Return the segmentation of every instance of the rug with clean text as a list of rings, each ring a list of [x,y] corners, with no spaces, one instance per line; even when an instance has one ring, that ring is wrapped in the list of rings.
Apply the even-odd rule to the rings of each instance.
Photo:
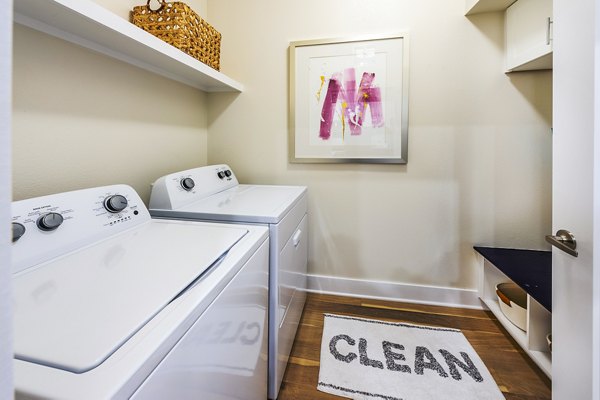
[[[404,323],[382,321],[330,314],[324,314],[324,325],[321,348],[318,390],[352,399],[417,400],[499,400],[505,398],[496,383],[478,355],[460,330],[450,328],[423,326]]]

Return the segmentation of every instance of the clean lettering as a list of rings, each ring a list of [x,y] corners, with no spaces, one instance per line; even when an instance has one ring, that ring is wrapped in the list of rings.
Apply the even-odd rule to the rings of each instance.
[[[359,346],[360,362],[362,365],[369,366],[380,369],[383,369],[383,363],[380,361],[374,359],[370,359],[367,355],[367,343],[366,339],[360,337],[359,342]]]
[[[399,353],[394,352],[392,349],[400,350],[404,350],[404,346],[394,343],[386,341],[382,342],[383,351],[386,361],[386,365],[389,370],[402,372],[411,373],[411,369],[408,365],[396,363],[396,360],[402,361],[406,360],[404,355]]]
[[[443,356],[449,368],[451,376],[456,380],[461,380],[461,376],[457,368],[457,365],[477,382],[482,382],[483,379],[479,372],[469,357],[467,353],[461,351],[460,354],[465,362],[462,362],[456,357],[446,350],[440,349],[439,351]]]
[[[339,340],[343,340],[347,342],[350,346],[354,346],[356,344],[355,340],[347,335],[341,334],[342,335],[337,335],[333,337],[330,341],[329,346],[330,352],[337,360],[342,361],[348,363],[352,362],[353,360],[357,358],[357,354],[352,352],[348,353],[347,355],[343,355],[337,350],[336,346]]]
[[[476,382],[483,382],[483,378],[467,353],[460,352],[460,359],[445,349],[438,349],[448,370],[436,359],[433,352],[425,346],[415,346],[413,370],[402,351],[406,350],[402,344],[386,341],[381,341],[381,353],[385,361],[385,366],[388,370],[411,374],[422,375],[426,374],[426,370],[433,371],[443,378],[451,378],[458,381],[462,379],[461,370],[469,376]],[[347,351],[347,354],[342,354],[338,349],[338,343],[343,340],[349,348],[357,345],[357,341],[348,335],[341,334],[332,337],[329,343],[329,349],[331,354],[335,359],[349,364],[358,358],[361,365],[380,369],[384,369],[384,363],[372,357],[378,353],[372,353],[370,357],[367,353],[368,343],[366,338],[358,338],[358,354],[352,351]]]
[[[448,375],[443,368],[438,362],[430,351],[425,347],[421,346],[417,346],[415,353],[415,373],[419,375],[424,375],[424,369],[430,369],[437,372],[441,377],[447,378]],[[427,361],[424,361],[426,357]]]

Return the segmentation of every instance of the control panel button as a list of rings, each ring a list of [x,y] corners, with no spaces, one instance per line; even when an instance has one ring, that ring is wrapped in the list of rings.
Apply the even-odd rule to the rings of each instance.
[[[20,239],[25,233],[26,229],[24,225],[20,223],[13,222],[12,225],[12,241],[13,243]]]
[[[217,174],[220,179],[224,179],[225,177],[226,176],[224,171],[219,171]]]
[[[56,229],[63,223],[64,219],[62,215],[58,213],[54,212],[50,212],[39,217],[36,223],[39,229],[43,231],[52,231]]]
[[[224,172],[226,176],[226,177],[230,177],[232,174],[233,173],[229,170],[225,170]]]
[[[127,199],[124,196],[116,194],[118,195],[112,195],[107,197],[104,201],[104,206],[106,210],[112,213],[118,213],[124,210],[128,205]]]
[[[188,177],[189,178],[185,178],[180,181],[181,187],[187,191],[188,191],[192,190],[195,186],[195,183],[193,179]]]

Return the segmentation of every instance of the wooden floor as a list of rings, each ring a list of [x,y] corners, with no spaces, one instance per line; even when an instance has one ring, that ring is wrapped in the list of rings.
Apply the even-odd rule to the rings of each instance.
[[[392,321],[400,321],[426,325],[456,328],[461,330],[487,367],[507,400],[534,400],[551,399],[551,382],[510,337],[493,315],[488,311],[443,307],[315,294],[310,293],[308,297],[279,395],[277,400],[296,400],[341,399],[339,397],[321,392],[316,389],[319,369],[320,347],[323,325],[323,313],[331,313]]]

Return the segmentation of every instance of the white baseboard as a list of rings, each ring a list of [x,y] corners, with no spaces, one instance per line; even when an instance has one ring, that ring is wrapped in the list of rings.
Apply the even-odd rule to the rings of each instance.
[[[309,274],[307,284],[309,292],[376,299],[435,305],[477,309],[483,309],[484,307],[478,297],[477,291],[473,289],[462,289],[421,285],[406,284],[382,281],[365,280]]]

